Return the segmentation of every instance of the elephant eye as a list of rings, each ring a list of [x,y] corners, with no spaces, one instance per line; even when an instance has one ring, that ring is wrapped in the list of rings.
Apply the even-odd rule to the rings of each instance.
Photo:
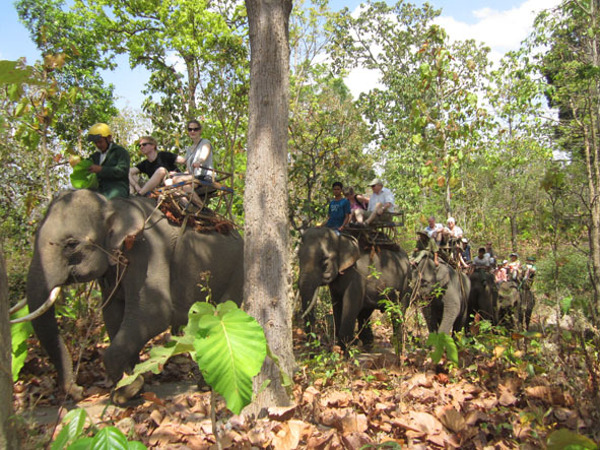
[[[79,241],[73,238],[70,238],[66,240],[64,245],[65,249],[72,250],[73,250],[78,246],[79,242]]]

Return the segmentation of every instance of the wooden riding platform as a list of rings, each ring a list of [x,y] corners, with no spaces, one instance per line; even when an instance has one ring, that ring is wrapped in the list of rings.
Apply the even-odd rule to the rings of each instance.
[[[226,234],[237,227],[233,221],[231,211],[234,189],[223,184],[223,180],[231,178],[232,174],[211,169],[220,175],[213,182],[196,179],[186,182],[176,183],[170,186],[163,186],[152,191],[149,196],[157,200],[159,209],[163,212],[170,222],[180,226],[190,226],[197,231],[204,232],[215,231]],[[184,189],[190,186],[194,189]]]
[[[390,213],[392,218],[392,222],[375,222],[369,225],[351,223],[346,227],[345,232],[357,239],[361,249],[369,251],[382,249],[386,249],[394,251],[398,251],[402,248],[396,243],[397,233],[397,228],[404,226],[404,212],[397,213]]]

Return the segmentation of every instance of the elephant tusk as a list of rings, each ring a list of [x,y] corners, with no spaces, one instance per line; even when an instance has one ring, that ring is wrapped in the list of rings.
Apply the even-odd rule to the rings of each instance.
[[[23,322],[30,321],[39,317],[51,308],[57,299],[61,291],[61,287],[55,287],[51,292],[47,300],[38,309],[31,313],[23,317],[17,318],[10,321],[11,324],[21,323]]]
[[[317,288],[314,293],[313,297],[305,312],[302,314],[301,319],[304,319],[311,311],[314,307],[317,301],[318,294],[319,288]]]
[[[21,309],[26,305],[27,299],[25,298],[9,309],[9,315],[13,314]]]

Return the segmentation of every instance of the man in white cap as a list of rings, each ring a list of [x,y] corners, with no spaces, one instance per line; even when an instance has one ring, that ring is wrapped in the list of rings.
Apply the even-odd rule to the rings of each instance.
[[[383,187],[383,182],[378,178],[376,178],[371,181],[369,185],[372,189],[373,193],[369,199],[369,205],[365,215],[366,219],[365,224],[368,225],[375,221],[383,222],[387,221],[391,221],[390,213],[394,212],[394,198],[392,192],[388,189]]]

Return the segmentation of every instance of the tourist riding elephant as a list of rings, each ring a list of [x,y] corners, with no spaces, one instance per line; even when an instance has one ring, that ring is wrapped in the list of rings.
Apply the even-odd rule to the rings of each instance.
[[[304,232],[299,252],[299,263],[300,271],[298,285],[302,302],[302,309],[306,312],[319,286],[328,285],[331,294],[336,335],[341,345],[345,346],[353,340],[356,322],[359,322],[359,337],[366,348],[372,344],[373,336],[369,324],[369,318],[374,310],[381,307],[378,302],[386,298],[396,302],[407,292],[409,277],[409,264],[407,254],[397,246],[364,249],[360,248],[357,239],[346,235],[341,235],[328,228],[311,228]]]
[[[102,313],[111,343],[104,353],[103,360],[107,373],[114,383],[119,381],[125,371],[131,370],[138,360],[139,352],[149,340],[171,326],[176,328],[187,323],[188,308],[195,302],[205,300],[209,294],[214,302],[232,300],[241,304],[243,284],[243,241],[237,233],[221,234],[214,232],[203,233],[174,225],[157,209],[154,201],[141,197],[107,200],[102,196],[87,190],[62,192],[50,205],[37,233],[33,256],[27,279],[27,299],[30,311],[38,310],[58,287],[98,279],[103,298]],[[76,399],[81,398],[82,390],[74,378],[71,357],[59,332],[53,305],[42,315],[32,321],[35,332],[58,372],[61,387]]]
[[[463,328],[466,323],[467,304],[470,288],[469,278],[463,272],[458,272],[450,265],[442,261],[436,266],[432,257],[423,257],[413,269],[413,278],[416,294],[427,302],[423,312],[430,332],[442,332],[450,334]]]
[[[483,319],[488,320],[493,324],[497,324],[497,306],[498,290],[495,281],[494,276],[490,273],[480,268],[476,268],[469,277],[471,286],[468,303],[467,318],[468,322],[470,317],[478,313]]]
[[[510,330],[528,330],[532,313],[536,301],[529,285],[522,284],[517,280],[510,280],[500,283],[498,290],[498,323],[504,326]]]

